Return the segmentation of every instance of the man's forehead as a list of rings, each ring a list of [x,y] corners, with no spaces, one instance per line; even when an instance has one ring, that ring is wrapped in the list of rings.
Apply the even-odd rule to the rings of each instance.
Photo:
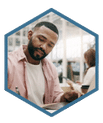
[[[57,33],[56,33],[47,27],[43,25],[44,26],[38,27],[34,30],[33,35],[42,35],[47,36],[47,35],[53,38],[57,38],[58,40],[58,36]]]

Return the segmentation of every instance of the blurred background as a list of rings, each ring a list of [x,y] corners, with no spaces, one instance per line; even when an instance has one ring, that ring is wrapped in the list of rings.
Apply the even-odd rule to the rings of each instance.
[[[60,83],[61,86],[66,86],[66,80],[62,78],[63,76],[68,78],[75,82],[75,81],[79,81],[81,82],[83,81],[84,73],[87,67],[84,61],[84,55],[83,57],[84,52],[88,50],[90,48],[94,48],[95,50],[95,37],[87,32],[78,27],[66,20],[57,15],[52,12],[50,12],[50,13],[46,15],[34,22],[27,26],[23,28],[17,32],[13,34],[8,37],[8,52],[11,52],[18,49],[21,45],[26,44],[24,45],[28,44],[28,42],[27,35],[29,30],[32,30],[35,25],[39,22],[44,21],[48,21],[54,23],[57,27],[59,31],[59,39],[57,43],[52,51],[47,57],[48,60],[52,61],[54,65],[55,65],[57,70]]]

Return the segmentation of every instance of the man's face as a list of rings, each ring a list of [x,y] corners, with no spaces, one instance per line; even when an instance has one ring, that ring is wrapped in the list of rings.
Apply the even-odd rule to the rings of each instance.
[[[28,49],[29,53],[32,58],[32,59],[36,60],[40,60],[47,56],[52,50],[56,43],[58,39],[58,35],[54,32],[48,28],[44,26],[41,26],[41,27],[37,29],[34,31],[32,36],[30,40],[28,45]]]

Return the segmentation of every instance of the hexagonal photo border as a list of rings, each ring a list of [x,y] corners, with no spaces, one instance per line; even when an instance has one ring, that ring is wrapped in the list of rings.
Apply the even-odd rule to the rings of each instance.
[[[4,44],[5,51],[5,55],[4,59],[5,57],[4,62],[5,62],[4,65],[5,63],[4,70],[5,68],[4,72],[5,70],[4,76],[5,74],[5,83],[4,88],[5,86],[5,91],[6,91],[17,97],[22,100],[34,107],[48,115],[52,117],[53,116],[68,108],[74,104],[85,98],[90,95],[97,91],[99,88],[99,83],[98,72],[99,74],[98,69],[98,60],[99,56],[98,49],[98,42],[99,44],[98,39],[99,38],[98,34],[97,34],[90,30],[80,24],[73,20],[68,17],[67,17],[56,10],[52,8],[48,9],[50,10],[47,10],[41,14],[36,17],[35,17],[27,22],[18,27],[6,34],[5,33],[4,39],[5,37],[5,46]],[[63,18],[68,21],[80,28],[84,30],[89,33],[95,37],[95,42],[96,46],[95,44],[96,54],[96,72],[95,81],[96,79],[95,84],[95,88],[89,92],[75,100],[63,107],[56,111],[52,113],[49,112],[33,103],[23,97],[19,95],[18,95],[14,92],[9,89],[8,90],[7,81],[8,83],[7,77],[8,61],[7,62],[8,56],[8,36],[9,36],[23,28],[28,25],[42,17],[49,13],[52,12]]]

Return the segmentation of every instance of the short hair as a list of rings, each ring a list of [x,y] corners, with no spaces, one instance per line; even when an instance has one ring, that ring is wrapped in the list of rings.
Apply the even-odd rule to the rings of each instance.
[[[37,27],[38,28],[42,26],[44,26],[50,29],[56,33],[58,36],[59,34],[57,27],[52,23],[44,21],[37,23],[34,28],[34,31]]]

